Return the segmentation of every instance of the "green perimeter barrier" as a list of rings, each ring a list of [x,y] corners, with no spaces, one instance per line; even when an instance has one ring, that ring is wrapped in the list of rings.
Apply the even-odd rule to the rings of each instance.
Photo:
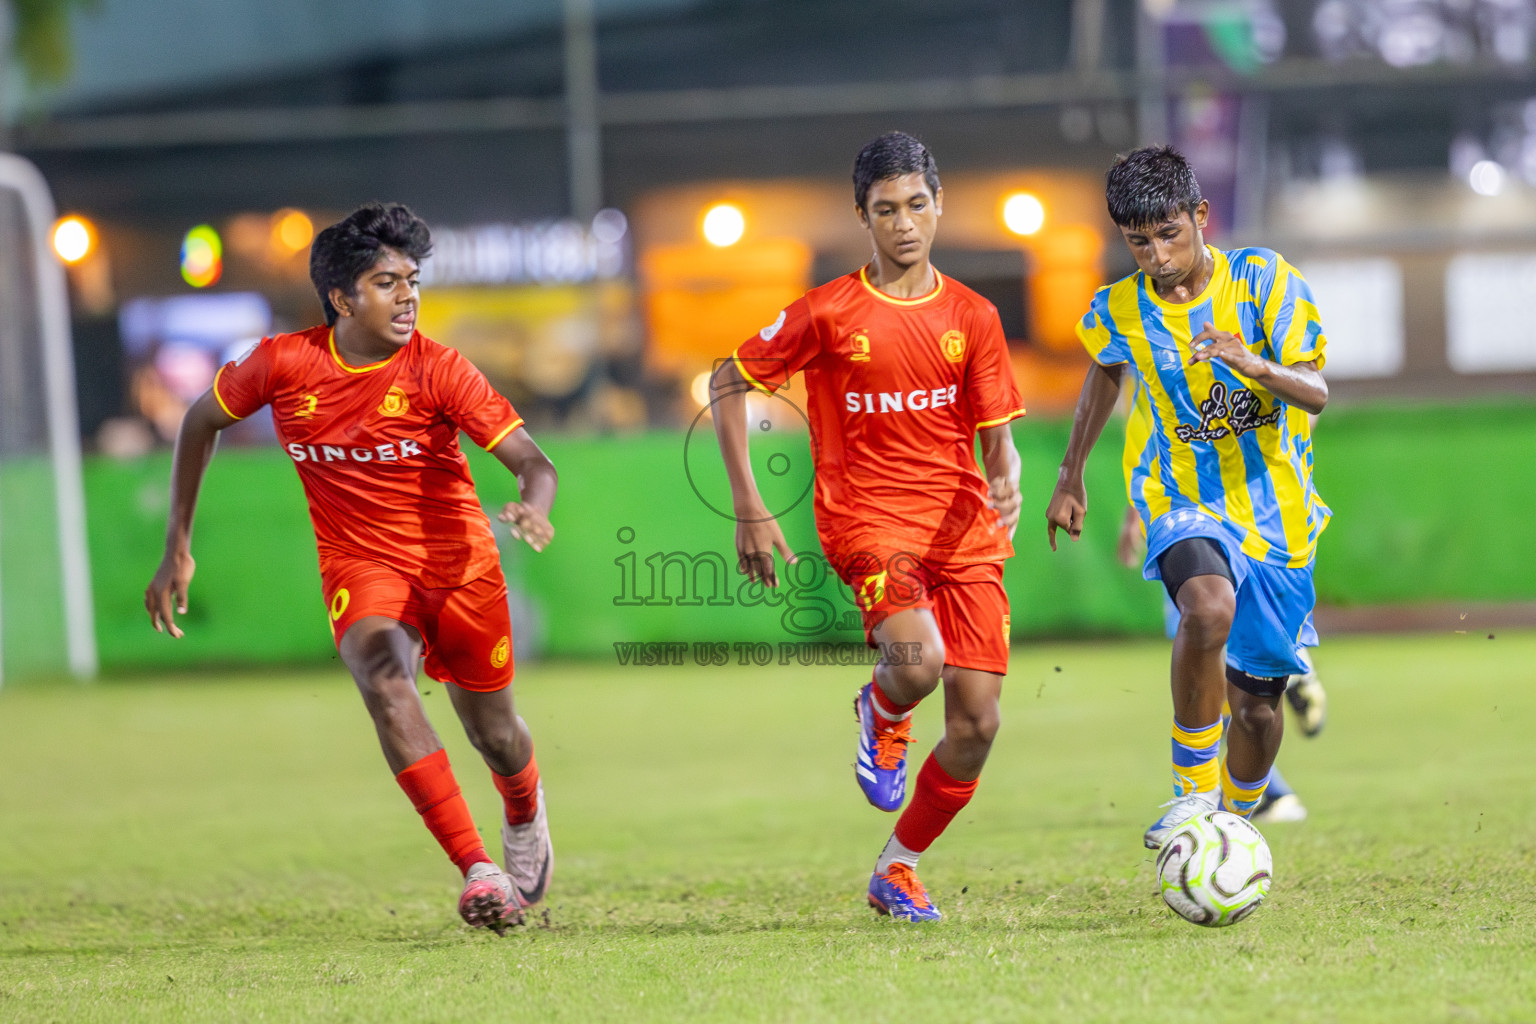
[[[541,647],[551,655],[616,657],[636,642],[859,641],[852,598],[821,561],[810,505],[810,457],[805,434],[774,430],[754,436],[754,471],[793,548],[807,557],[786,570],[779,593],[746,586],[734,570],[733,522],[710,507],[729,511],[728,490],[706,420],[697,435],[666,432],[624,437],[538,437],[561,473],[555,541],[540,555],[500,534],[508,579],[534,609]],[[1354,605],[1441,600],[1511,601],[1536,599],[1536,534],[1524,527],[1536,500],[1536,405],[1503,402],[1461,406],[1367,406],[1329,410],[1318,427],[1318,486],[1336,513],[1319,551],[1318,593],[1324,603]],[[101,664],[109,670],[334,660],[303,493],[287,456],[275,449],[223,451],[213,463],[201,497],[194,546],[198,567],[183,641],[152,633],[141,598],[162,549],[167,502],[168,452],[129,463],[90,459],[85,472]],[[1024,419],[1013,428],[1023,461],[1023,517],[1006,574],[1015,638],[1155,633],[1161,626],[1159,589],[1114,561],[1114,546],[1124,500],[1117,425],[1109,427],[1089,466],[1090,516],[1082,542],[1047,549],[1043,515],[1068,432],[1064,421]],[[37,491],[47,470],[11,463],[0,474],[6,665],[13,673],[44,662],[39,646],[62,652],[62,632],[46,603],[58,601],[49,490]],[[515,496],[515,484],[490,455],[469,453],[482,499],[492,511]]]

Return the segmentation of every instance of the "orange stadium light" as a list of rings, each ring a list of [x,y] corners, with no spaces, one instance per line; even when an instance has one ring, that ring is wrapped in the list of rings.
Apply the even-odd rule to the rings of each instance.
[[[706,241],[719,248],[729,247],[741,240],[745,231],[745,217],[740,208],[730,203],[719,203],[712,206],[705,212],[701,225],[701,231]]]
[[[1004,225],[1013,234],[1026,237],[1036,234],[1044,225],[1046,213],[1043,203],[1034,195],[1028,192],[1015,192],[1005,197],[1002,204],[1001,214]]]
[[[82,217],[71,215],[56,221],[51,237],[53,248],[56,254],[64,263],[72,265],[80,262],[94,250],[96,243],[96,232],[93,225]]]
[[[314,237],[314,228],[311,219],[302,211],[290,208],[277,211],[272,218],[271,240],[274,248],[289,255],[294,255],[308,248]]]

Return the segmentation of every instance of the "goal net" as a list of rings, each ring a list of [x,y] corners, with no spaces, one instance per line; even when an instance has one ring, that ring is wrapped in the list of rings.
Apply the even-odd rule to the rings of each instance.
[[[54,219],[53,201],[40,174],[24,159],[0,152],[0,676],[67,672],[81,678],[95,674],[97,664],[85,526],[79,438],[67,298],[62,268],[52,256],[48,235]]]

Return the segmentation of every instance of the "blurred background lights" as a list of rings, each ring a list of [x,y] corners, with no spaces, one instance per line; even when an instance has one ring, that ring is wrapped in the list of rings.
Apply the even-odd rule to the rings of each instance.
[[[713,205],[703,217],[702,230],[705,239],[711,244],[718,247],[728,247],[738,242],[744,234],[745,220],[742,211],[734,205],[727,203]]]
[[[1484,196],[1497,196],[1503,191],[1506,177],[1503,167],[1495,161],[1485,159],[1477,162],[1472,166],[1468,175],[1468,180],[1473,191]]]
[[[1002,214],[1004,223],[1008,230],[1017,235],[1024,236],[1035,235],[1043,225],[1045,217],[1045,208],[1038,198],[1027,192],[1019,192],[1008,196],[1004,202]]]
[[[313,222],[304,212],[294,209],[279,210],[273,217],[272,240],[275,247],[289,254],[296,254],[308,248],[314,236]]]
[[[704,371],[697,374],[693,379],[690,386],[690,394],[696,404],[702,408],[710,405],[710,382],[714,371]]]
[[[194,288],[208,287],[218,281],[222,273],[222,242],[217,232],[212,226],[204,224],[194,227],[187,232],[181,248],[181,270],[184,280]]]
[[[592,220],[591,233],[594,239],[600,243],[611,245],[619,242],[627,232],[628,223],[625,214],[615,208],[605,208],[597,213]]]
[[[56,224],[52,236],[52,243],[57,256],[67,264],[77,263],[90,253],[94,244],[94,231],[88,222],[77,216],[71,216],[60,219]]]

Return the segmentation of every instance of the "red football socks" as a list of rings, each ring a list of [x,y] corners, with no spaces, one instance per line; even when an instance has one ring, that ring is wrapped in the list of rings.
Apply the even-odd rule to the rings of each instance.
[[[407,767],[396,775],[396,781],[408,797],[428,828],[461,873],[466,873],[476,863],[491,862],[452,772],[445,749],[440,749]]]
[[[952,778],[930,753],[919,772],[911,801],[896,823],[894,834],[899,844],[916,853],[921,853],[930,846],[971,799],[977,785],[977,780],[959,781]]]
[[[494,784],[503,797],[507,823],[515,826],[531,821],[537,814],[537,792],[540,778],[535,758],[531,754],[529,760],[522,770],[511,776],[504,776],[491,772]]]
[[[898,721],[908,716],[916,706],[918,702],[914,702],[907,704],[898,704],[885,694],[876,678],[870,691],[872,702],[879,716],[887,721]]]

